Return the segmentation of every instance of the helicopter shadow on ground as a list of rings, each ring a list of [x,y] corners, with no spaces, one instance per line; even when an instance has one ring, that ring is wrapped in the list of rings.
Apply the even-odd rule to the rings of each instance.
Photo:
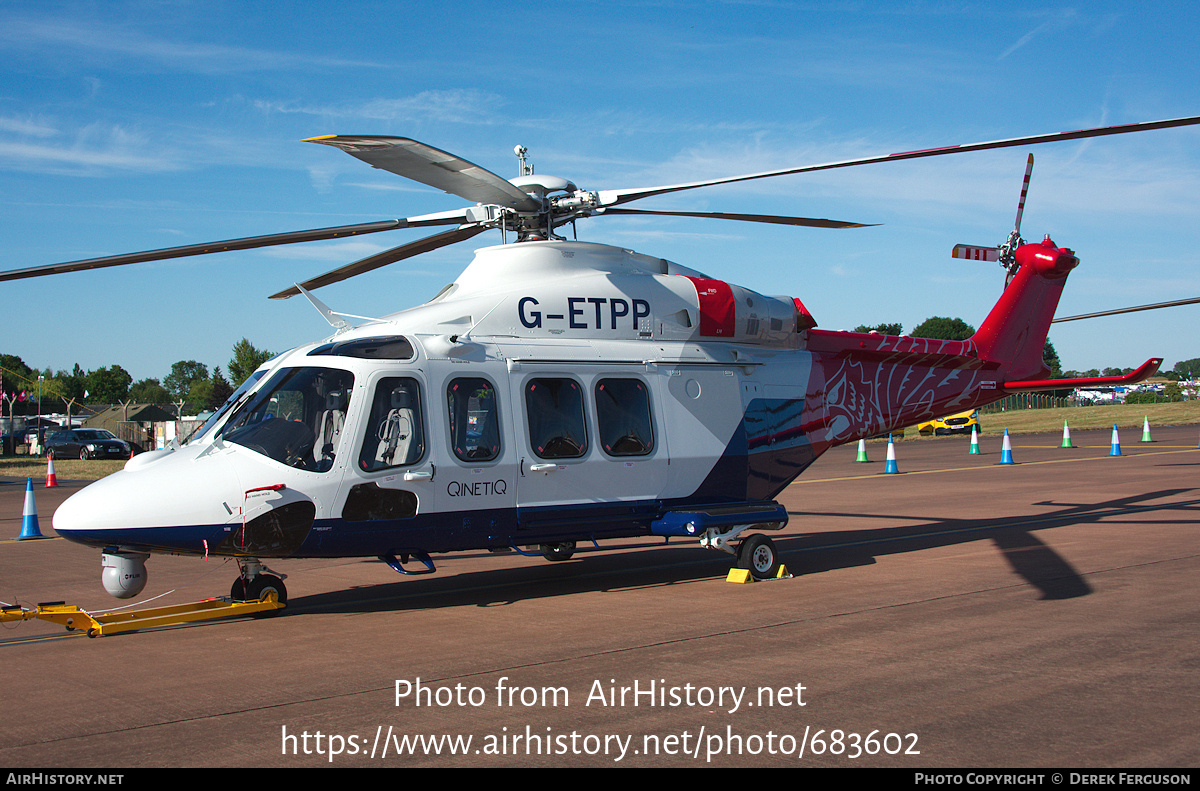
[[[287,613],[326,612],[352,613],[430,609],[459,606],[503,606],[521,601],[588,593],[690,584],[726,575],[731,557],[689,544],[656,542],[580,549],[572,561],[515,565],[478,571],[454,572],[455,559],[479,558],[481,553],[465,553],[442,560],[447,575],[423,577],[291,598]],[[1089,523],[1121,524],[1121,517],[1162,511],[1162,523],[1178,523],[1177,512],[1191,519],[1200,511],[1200,499],[1177,502],[1154,502],[1195,490],[1171,489],[1094,503],[1075,504],[1042,502],[1035,505],[1057,506],[1057,510],[1036,516],[997,516],[984,519],[931,519],[916,525],[781,536],[773,538],[788,570],[798,577],[835,569],[875,564],[877,557],[990,539],[1018,576],[1040,592],[1042,600],[1087,596],[1093,590],[1074,567],[1035,535],[1038,530]],[[913,521],[910,515],[791,511],[793,517]]]
[[[1081,574],[1065,559],[1035,535],[1036,531],[1063,526],[1103,522],[1108,525],[1136,523],[1120,517],[1163,511],[1164,518],[1149,523],[1176,524],[1181,519],[1169,516],[1172,512],[1184,513],[1192,521],[1200,511],[1200,499],[1171,502],[1154,502],[1196,490],[1190,489],[1169,489],[1093,503],[1064,503],[1044,500],[1033,505],[1057,507],[1050,513],[1014,517],[998,516],[981,519],[931,519],[920,524],[888,528],[819,533],[802,536],[797,542],[788,542],[789,567],[795,574],[810,574],[840,568],[874,564],[879,556],[990,539],[1015,573],[1040,592],[1043,600],[1075,598],[1089,594],[1093,591]],[[913,515],[788,511],[792,517],[912,520]],[[1137,519],[1136,524],[1148,524],[1145,519]]]
[[[598,549],[581,545],[571,561],[547,562],[520,563],[478,571],[454,571],[458,561],[486,556],[483,552],[453,553],[433,560],[439,567],[439,574],[412,578],[397,577],[397,581],[290,598],[286,612],[293,614],[315,611],[347,613],[429,609],[458,606],[494,607],[507,605],[520,601],[587,593],[688,584],[726,575],[733,557],[698,547],[695,543],[667,543],[660,540],[633,544],[603,545]],[[360,562],[383,565],[383,561],[368,559]]]

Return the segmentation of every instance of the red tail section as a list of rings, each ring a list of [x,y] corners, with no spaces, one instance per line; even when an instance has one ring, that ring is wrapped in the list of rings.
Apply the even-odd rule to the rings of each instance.
[[[1043,352],[1046,336],[1069,272],[1078,265],[1079,260],[1070,249],[1058,248],[1048,237],[1042,243],[1021,245],[1015,253],[1019,269],[995,306],[973,337],[980,358],[1000,364],[997,374],[999,381],[1044,379],[1049,373],[1043,361]]]
[[[1048,373],[1042,359],[1046,336],[1068,273],[1079,263],[1073,252],[1046,241],[1020,246],[1015,253],[1020,268],[976,334],[966,341],[949,341],[808,329],[806,347],[813,355],[813,366],[807,388],[804,428],[817,450],[994,402],[1005,395],[1004,383],[1043,380]]]

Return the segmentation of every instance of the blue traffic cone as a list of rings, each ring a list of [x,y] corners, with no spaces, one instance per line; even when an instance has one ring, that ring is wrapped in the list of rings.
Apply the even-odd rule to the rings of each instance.
[[[1120,456],[1122,455],[1117,424],[1114,423],[1112,432],[1110,456]]]
[[[971,440],[969,450],[969,455],[980,455],[981,452],[979,447],[977,426],[972,426]]]
[[[1008,430],[1006,427],[1004,435],[1002,447],[1002,454],[1000,464],[1014,464],[1011,443]]]
[[[893,440],[890,434],[889,439],[888,446],[885,469],[885,474],[899,474]]]
[[[44,538],[40,533],[31,478],[27,478],[27,485],[23,509],[22,530],[17,540]]]

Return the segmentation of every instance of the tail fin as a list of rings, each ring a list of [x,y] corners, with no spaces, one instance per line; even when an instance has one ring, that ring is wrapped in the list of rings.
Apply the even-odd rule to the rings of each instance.
[[[1024,244],[1015,253],[1019,269],[995,306],[972,338],[981,359],[999,364],[998,377],[1002,380],[1034,380],[1046,378],[1049,372],[1043,361],[1043,351],[1049,328],[1068,274],[1080,263],[1072,250],[1057,247],[1048,236],[1041,244]]]

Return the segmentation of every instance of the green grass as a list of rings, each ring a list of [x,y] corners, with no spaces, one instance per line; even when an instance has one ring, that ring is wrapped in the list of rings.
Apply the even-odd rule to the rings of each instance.
[[[1122,404],[1098,406],[1040,409],[1010,410],[1003,412],[980,414],[979,420],[986,433],[1002,433],[1006,427],[1010,433],[1062,432],[1064,419],[1072,430],[1111,428],[1115,424],[1120,428],[1142,429],[1144,418],[1149,418],[1151,426],[1200,424],[1200,400],[1161,404]]]
[[[55,459],[55,476],[61,480],[97,480],[123,468],[126,460],[59,460]],[[0,458],[0,477],[25,477],[44,482],[47,472],[47,461],[45,457],[8,456]]]

